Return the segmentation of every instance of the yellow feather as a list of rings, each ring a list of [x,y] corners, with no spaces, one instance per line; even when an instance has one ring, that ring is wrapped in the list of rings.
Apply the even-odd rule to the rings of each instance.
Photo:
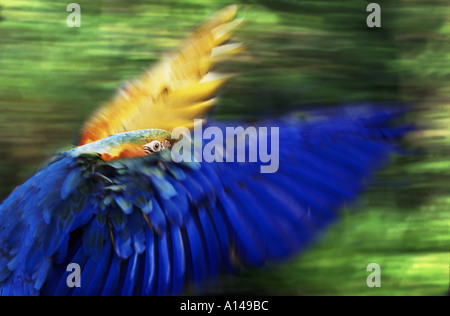
[[[237,6],[229,6],[216,14],[192,33],[184,42],[178,51],[166,57],[139,78],[128,83],[125,88],[121,89],[112,100],[100,108],[84,125],[79,146],[102,139],[111,135],[127,131],[149,128],[157,128],[171,131],[175,128],[181,126],[192,128],[194,119],[203,119],[210,110],[214,103],[214,95],[217,91],[230,76],[210,72],[213,63],[222,57],[239,52],[244,47],[239,44],[230,44],[220,45],[229,39],[234,31],[242,24],[243,19],[234,19],[237,12]]]

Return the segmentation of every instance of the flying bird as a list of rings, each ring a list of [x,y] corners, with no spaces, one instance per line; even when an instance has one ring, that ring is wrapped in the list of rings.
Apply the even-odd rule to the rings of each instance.
[[[208,115],[215,104],[217,91],[231,76],[214,72],[214,62],[243,50],[244,45],[229,41],[232,34],[244,21],[236,17],[238,7],[230,6],[219,12],[194,31],[173,54],[167,56],[141,76],[120,88],[116,96],[97,111],[83,126],[77,146],[57,154],[29,180],[15,189],[0,205],[0,294],[5,295],[177,295],[185,293],[187,286],[198,287],[224,273],[231,273],[245,267],[258,267],[283,260],[299,253],[330,223],[339,217],[339,210],[356,199],[375,171],[383,165],[397,148],[396,142],[406,129],[390,124],[397,111],[371,105],[347,106],[337,109],[309,112],[306,118],[289,116],[258,122],[255,126],[266,128],[271,148],[278,148],[279,165],[275,173],[261,173],[262,161],[239,161],[233,148],[232,161],[174,161],[171,153],[180,140],[175,138],[172,132],[177,127],[194,128],[194,119],[205,119],[205,127],[214,126],[224,132],[228,123],[211,121]],[[80,266],[79,280],[75,286],[70,286],[71,264]],[[245,142],[245,150],[252,146],[251,139]],[[221,149],[217,146],[214,152],[220,155]],[[231,150],[224,145],[223,152]]]

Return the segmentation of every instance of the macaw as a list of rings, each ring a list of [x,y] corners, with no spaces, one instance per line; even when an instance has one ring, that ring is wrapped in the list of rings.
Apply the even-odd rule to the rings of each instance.
[[[398,112],[382,107],[367,105],[308,112],[306,119],[290,116],[258,122],[259,127],[278,127],[279,169],[272,173],[260,173],[261,162],[224,162],[174,161],[170,151],[177,143],[171,132],[177,127],[194,128],[194,118],[206,119],[214,104],[216,92],[231,76],[215,73],[211,68],[216,61],[243,49],[243,45],[229,42],[230,37],[244,20],[236,18],[237,6],[231,6],[222,10],[194,31],[174,54],[168,56],[138,78],[122,87],[114,98],[98,110],[85,124],[76,147],[59,153],[26,182],[15,189],[0,206],[0,294],[5,295],[180,295],[192,286],[201,290],[202,286],[222,273],[231,273],[245,267],[258,267],[288,258],[300,253],[329,223],[338,218],[339,210],[351,203],[365,187],[373,174],[397,148],[396,142],[406,128],[390,124]],[[69,286],[70,265],[76,263],[81,268],[77,286]],[[208,121],[209,125],[224,130],[227,123]]]

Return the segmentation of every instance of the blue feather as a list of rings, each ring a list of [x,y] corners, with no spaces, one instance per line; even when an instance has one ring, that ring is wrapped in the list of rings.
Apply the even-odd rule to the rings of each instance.
[[[242,256],[246,263],[252,266],[261,266],[264,262],[264,257],[256,238],[256,236],[249,230],[247,225],[238,211],[236,207],[224,193],[219,199],[220,203],[217,208],[226,216],[228,222],[228,226],[232,228],[232,235],[231,237],[236,244],[240,255]]]
[[[128,215],[132,213],[133,209],[133,204],[125,197],[121,195],[115,195],[115,200],[116,202],[123,211],[124,213]]]
[[[121,295],[124,296],[132,296],[136,291],[139,285],[137,284],[139,276],[139,260],[140,256],[136,251],[129,260],[128,267],[126,274],[126,275],[123,288]]]
[[[186,229],[184,238],[186,250],[186,257],[189,269],[189,275],[194,284],[200,281],[205,280],[207,273],[207,266],[205,254],[203,250],[204,246],[200,233],[194,219],[186,220]]]
[[[64,200],[77,188],[80,183],[82,179],[82,177],[81,173],[79,169],[72,169],[66,177],[62,185],[61,190],[61,198]]]
[[[221,252],[222,262],[223,268],[229,271],[233,271],[231,263],[229,259],[229,254],[228,252],[230,236],[229,235],[229,230],[226,224],[219,206],[214,205],[209,207],[209,214],[213,223],[220,246]]]
[[[184,287],[186,270],[185,263],[186,265],[185,256],[184,245],[182,235],[179,227],[174,226],[171,230],[172,250],[172,258],[173,274],[172,289],[171,293],[174,295],[181,295]]]
[[[67,256],[68,252],[69,242],[69,234],[66,234],[61,242],[61,243],[58,249],[55,253],[53,257],[55,265],[56,264],[62,264],[65,260]]]
[[[86,293],[86,295],[91,296],[97,296],[101,294],[105,285],[106,281],[108,277],[108,273],[112,264],[112,248],[111,244],[109,240],[104,244],[101,259],[97,265],[95,272],[92,277],[88,286]]]
[[[154,228],[158,231],[159,231],[163,230],[166,226],[167,225],[166,218],[160,206],[160,205],[156,199],[152,199],[152,206],[153,204],[152,210],[149,214],[149,217]]]
[[[121,269],[122,259],[120,258],[115,254],[113,254],[113,257],[112,262],[109,268],[108,275],[105,285],[102,292],[102,296],[112,296],[117,295],[117,291],[118,291],[121,274]]]
[[[118,230],[116,229],[114,232],[114,237],[116,254],[121,258],[126,259],[132,255],[133,251],[130,232],[127,226],[124,226],[122,229]]]
[[[75,287],[73,292],[72,295],[75,296],[85,296],[89,288],[89,284],[93,277],[96,270],[97,265],[97,261],[92,257],[91,257],[89,258],[88,258],[87,262],[81,271],[82,271],[80,279],[80,287]]]
[[[82,236],[84,249],[87,255],[93,257],[95,261],[100,261],[102,257],[104,241],[105,241],[107,233],[106,226],[100,227],[97,222],[94,218],[86,227]]]
[[[64,269],[64,273],[60,279],[55,291],[53,294],[55,296],[66,296],[70,294],[74,288],[70,288],[67,284],[67,278],[69,275]],[[82,246],[81,245],[73,258],[70,262],[71,263],[75,263],[79,265],[81,269],[81,271],[84,271],[84,268],[86,263],[89,259],[87,255],[86,255]],[[81,282],[83,282],[82,280],[81,278]]]
[[[274,211],[272,210],[268,210],[255,199],[243,186],[236,185],[232,187],[232,193],[234,197],[235,204],[240,210],[241,218],[249,231],[254,235],[261,250],[266,258],[279,258],[286,255],[287,251],[285,243],[285,239],[282,235],[282,230],[278,229],[274,226],[274,221],[270,219],[271,218],[265,215],[266,211]]]
[[[167,231],[164,231],[158,235],[158,243],[159,241],[158,248],[159,254],[158,258],[159,263],[158,276],[159,274],[158,283],[157,295],[165,295],[170,292],[171,284],[171,279],[172,271],[171,262],[170,258],[169,251],[171,252],[171,242],[169,237]]]
[[[155,238],[154,232],[150,228],[146,227],[146,242],[145,263],[144,280],[143,278],[142,295],[156,295],[156,290],[158,280],[157,275],[157,269],[158,255]]]
[[[127,217],[128,221],[129,227],[132,233],[132,240],[134,251],[140,254],[145,251],[145,242],[144,221],[142,215],[136,211],[135,211]]]
[[[211,277],[215,277],[219,273],[222,260],[221,255],[222,255],[220,246],[215,232],[214,227],[204,206],[201,206],[198,210],[198,214],[205,237],[207,245],[207,249],[205,249],[205,253],[207,250],[207,256],[209,263],[209,269]]]

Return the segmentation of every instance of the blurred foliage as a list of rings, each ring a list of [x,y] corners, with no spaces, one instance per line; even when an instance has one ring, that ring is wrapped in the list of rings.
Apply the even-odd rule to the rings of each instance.
[[[350,0],[337,1],[327,0],[242,0],[241,14],[247,22],[234,39],[248,45],[247,51],[218,67],[224,71],[239,74],[224,88],[215,116],[219,119],[242,117],[252,119],[282,114],[289,110],[360,102],[407,103],[413,106],[403,121],[417,124],[418,130],[410,134],[403,144],[413,155],[394,157],[365,195],[348,211],[344,209],[342,221],[336,224],[302,257],[286,264],[257,271],[246,271],[238,278],[227,276],[210,293],[283,294],[354,294],[358,295],[413,294],[444,294],[448,289],[449,278],[450,172],[449,154],[450,118],[449,7],[447,1],[439,0],[380,0],[382,28],[369,29],[366,25],[366,5],[372,1]],[[220,0],[165,1],[135,0],[78,0],[82,12],[80,29],[66,26],[68,0],[0,0],[0,201],[35,171],[39,164],[64,145],[75,143],[81,125],[97,106],[108,99],[123,82],[136,76],[167,52],[176,47],[185,34],[221,7],[234,2]],[[368,288],[366,266],[373,261],[382,266],[382,288]]]

